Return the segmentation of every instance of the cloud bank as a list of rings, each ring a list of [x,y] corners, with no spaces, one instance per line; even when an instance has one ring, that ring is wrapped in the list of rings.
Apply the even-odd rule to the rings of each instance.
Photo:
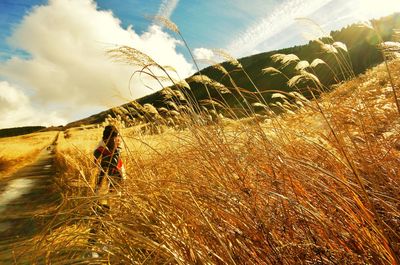
[[[138,36],[132,26],[126,29],[122,28],[120,22],[111,12],[98,10],[94,0],[50,0],[48,5],[37,7],[24,17],[8,41],[13,48],[21,50],[29,54],[29,58],[13,57],[9,60],[0,63],[0,78],[6,81],[8,85],[2,84],[1,91],[6,87],[7,91],[34,105],[41,105],[43,113],[51,109],[57,111],[52,114],[58,121],[76,119],[82,109],[90,110],[114,106],[155,91],[145,88],[141,80],[136,78],[128,85],[130,76],[135,69],[112,61],[106,54],[106,50],[121,45],[127,45],[135,48],[149,55],[161,65],[170,65],[176,69],[181,77],[185,77],[194,72],[192,65],[185,60],[184,56],[175,51],[180,42],[155,25],[149,27],[148,31]],[[4,123],[12,125],[12,120],[18,123],[18,115],[13,118],[7,115],[11,120]],[[10,106],[3,112],[15,111]],[[32,116],[37,116],[34,110]],[[8,102],[12,102],[10,97]]]
[[[28,97],[19,89],[10,85],[9,83],[4,81],[0,81],[0,128],[17,127],[37,125],[39,124],[47,126],[54,125],[64,124],[66,121],[58,116],[56,112],[39,111],[34,108],[31,103]]]

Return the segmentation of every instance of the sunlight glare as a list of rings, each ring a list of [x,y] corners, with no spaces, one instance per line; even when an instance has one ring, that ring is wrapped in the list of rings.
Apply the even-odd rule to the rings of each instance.
[[[396,12],[400,12],[400,0],[358,0],[358,7],[361,14],[362,15],[364,15],[366,19],[373,17],[379,17],[388,15]]]

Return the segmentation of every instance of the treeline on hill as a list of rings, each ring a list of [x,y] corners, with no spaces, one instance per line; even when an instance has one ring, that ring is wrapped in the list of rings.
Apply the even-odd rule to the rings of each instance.
[[[0,129],[0,138],[16,136],[33,133],[44,129],[47,127],[41,126],[28,126],[24,127],[20,127],[12,128]]]
[[[312,61],[319,57],[325,64],[317,64],[312,70],[324,87],[330,89],[332,85],[353,77],[382,62],[383,58],[379,45],[383,41],[393,41],[394,29],[400,28],[400,12],[395,14],[370,22],[375,28],[354,24],[337,31],[332,31],[329,36],[317,40],[311,41],[306,45],[292,47],[258,54],[236,60],[227,56],[226,61],[218,65],[209,66],[185,80],[187,84],[183,86],[172,86],[137,100],[67,125],[67,127],[99,123],[103,122],[108,117],[114,117],[118,114],[128,118],[141,118],[145,117],[142,106],[151,104],[158,110],[172,108],[179,111],[173,104],[167,104],[171,97],[169,91],[175,93],[174,101],[183,107],[187,102],[187,98],[182,98],[176,91],[182,91],[199,104],[210,109],[209,92],[213,100],[227,104],[230,110],[237,110],[236,116],[242,116],[244,109],[254,102],[260,102],[260,98],[269,104],[274,103],[277,99],[272,97],[274,91],[289,92],[295,90],[301,93],[308,98],[312,97],[309,90],[310,82],[299,82],[295,88],[288,85],[288,80],[300,72],[295,64],[288,64],[282,68],[282,61],[273,60],[273,55],[280,54],[294,54],[302,61],[311,65]],[[266,73],[261,70],[268,68],[279,69],[280,73]],[[224,93],[217,87],[221,85],[228,89],[230,93]],[[199,78],[200,74],[209,78],[209,81],[204,82],[204,78]],[[331,43],[345,44],[335,48]],[[225,115],[230,116],[222,109],[217,110]],[[336,53],[328,49],[336,49],[340,51]],[[206,83],[209,93],[203,84]]]

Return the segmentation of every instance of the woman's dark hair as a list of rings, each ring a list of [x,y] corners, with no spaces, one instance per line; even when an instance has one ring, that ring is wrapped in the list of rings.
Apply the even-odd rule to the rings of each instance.
[[[118,129],[113,125],[108,125],[104,128],[102,140],[107,141],[119,135]]]

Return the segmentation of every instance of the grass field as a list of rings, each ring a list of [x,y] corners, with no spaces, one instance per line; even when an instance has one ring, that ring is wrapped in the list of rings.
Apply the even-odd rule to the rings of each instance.
[[[289,110],[284,113],[261,122],[251,118],[237,121],[225,121],[212,125],[193,125],[182,131],[169,130],[157,135],[135,135],[133,128],[121,130],[125,144],[124,160],[127,168],[128,178],[121,189],[122,195],[108,194],[103,199],[109,199],[111,210],[105,215],[100,215],[91,209],[99,198],[93,191],[96,168],[93,162],[92,152],[101,136],[101,129],[71,131],[68,137],[59,141],[58,167],[63,170],[65,204],[59,211],[67,216],[63,224],[43,235],[46,241],[39,244],[37,255],[49,261],[72,260],[86,264],[87,259],[80,254],[83,249],[92,249],[101,254],[96,262],[131,264],[319,264],[397,264],[400,253],[400,174],[398,164],[400,160],[400,130],[399,117],[385,65],[380,65],[365,74],[342,84],[330,93],[325,93],[317,100],[302,102],[303,107]],[[394,60],[389,65],[395,86],[400,88],[400,61]],[[88,245],[89,229],[101,223],[95,246]]]
[[[18,168],[35,160],[40,151],[50,144],[55,138],[58,132],[41,132],[27,135],[12,137],[0,138],[0,177],[7,175],[14,171]]]
[[[62,201],[52,222],[31,241],[37,242],[31,254],[33,263],[56,264],[393,264],[400,264],[400,121],[400,109],[397,95],[400,84],[400,62],[397,50],[385,50],[383,43],[381,49],[386,62],[356,77],[344,44],[325,37],[327,43],[317,42],[337,65],[328,67],[338,82],[332,90],[321,83],[314,68],[328,64],[317,58],[310,63],[302,60],[293,54],[276,54],[270,57],[280,68],[266,67],[259,74],[284,76],[291,91],[260,91],[241,64],[234,58],[226,57],[234,71],[243,73],[251,85],[251,89],[239,87],[230,74],[221,64],[215,65],[233,85],[229,89],[217,81],[198,75],[195,79],[204,86],[206,93],[210,96],[207,85],[214,86],[221,100],[206,99],[201,107],[190,98],[191,88],[183,82],[173,89],[163,89],[162,94],[168,99],[165,120],[152,105],[140,106],[144,118],[132,127],[124,128],[121,118],[107,120],[120,127],[124,148],[123,158],[127,172],[127,178],[116,192],[95,193],[95,184],[98,171],[92,153],[102,135],[102,125],[97,128],[71,128],[60,134],[56,153],[57,183],[62,189]],[[112,57],[138,65],[150,76],[165,70],[148,56],[133,48],[124,47],[111,51]],[[220,117],[215,109],[228,107],[221,94],[231,94],[247,118],[232,120]],[[182,36],[173,22],[164,21],[167,28]],[[282,69],[289,66],[294,70],[295,76],[286,76]],[[269,105],[262,94],[270,93],[275,105]],[[110,209],[98,208],[98,201],[107,201]],[[90,229],[96,229],[97,233],[90,235]],[[224,109],[226,113],[235,113],[230,109]],[[152,129],[142,131],[144,125]],[[18,138],[22,142],[34,140]],[[98,257],[91,258],[92,251]],[[373,25],[364,25],[373,30]],[[153,122],[145,125],[146,119]]]

